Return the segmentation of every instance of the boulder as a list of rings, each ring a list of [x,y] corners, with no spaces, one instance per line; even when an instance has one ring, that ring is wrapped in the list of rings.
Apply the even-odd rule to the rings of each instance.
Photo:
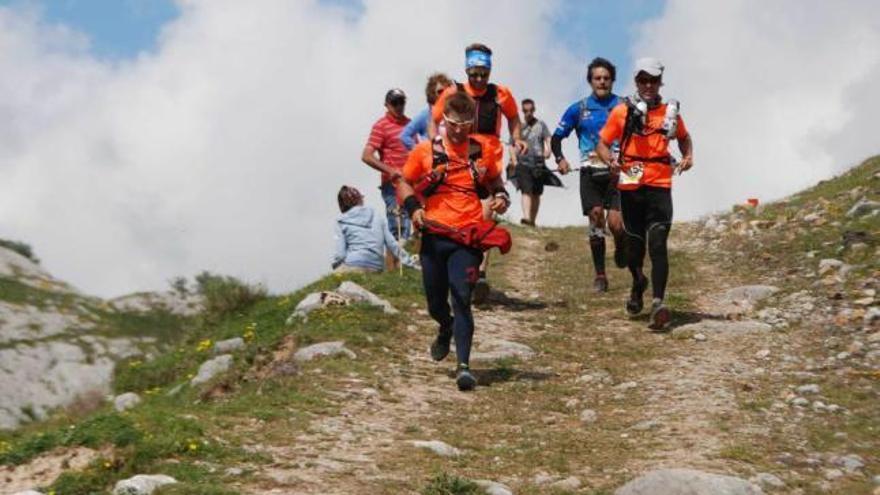
[[[199,368],[197,374],[190,382],[191,385],[195,386],[209,381],[218,375],[227,371],[231,366],[233,362],[233,356],[228,354],[221,355],[202,363]]]
[[[880,212],[880,202],[868,200],[867,198],[862,198],[853,205],[851,209],[847,212],[846,216],[852,218],[856,218],[870,214],[875,214],[876,212]]]
[[[752,311],[757,303],[768,298],[778,292],[779,288],[767,285],[746,285],[732,288],[714,297],[714,304],[717,308],[717,313],[723,315],[734,315],[746,313]]]
[[[311,345],[297,350],[293,358],[295,362],[304,362],[313,360],[317,358],[322,357],[341,355],[352,359],[356,359],[356,354],[352,351],[345,347],[344,341],[330,341]]]
[[[507,486],[500,483],[488,480],[476,480],[473,482],[483,489],[487,495],[513,495],[512,490]]]
[[[383,299],[367,290],[355,283],[350,281],[345,281],[336,289],[336,293],[353,301],[363,302],[374,306],[381,307],[386,314],[395,314],[399,312],[387,300]]]
[[[763,495],[763,489],[755,484],[740,478],[704,472],[691,469],[673,468],[675,469],[661,469],[649,472],[627,483],[615,491],[615,495]]]
[[[245,345],[244,339],[240,337],[236,337],[230,339],[219,341],[214,344],[213,350],[214,354],[226,354],[231,353],[235,351],[243,349]]]
[[[148,495],[152,493],[161,486],[177,483],[176,479],[165,475],[136,475],[136,476],[117,482],[112,493],[115,495]]]

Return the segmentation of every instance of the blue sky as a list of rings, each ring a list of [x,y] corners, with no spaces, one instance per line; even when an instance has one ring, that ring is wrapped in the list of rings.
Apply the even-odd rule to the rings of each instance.
[[[91,41],[92,52],[101,58],[122,59],[134,57],[140,52],[154,49],[161,26],[177,17],[178,9],[172,0],[0,0],[0,5],[32,4],[41,8],[45,22],[64,24],[87,35]],[[665,3],[660,0],[630,0],[615,2],[592,0],[566,0],[561,11],[565,13],[554,20],[554,28],[563,43],[574,53],[584,53],[584,62],[599,54],[608,57],[619,66],[622,75],[629,71],[630,49],[634,27],[643,21],[661,14]],[[341,7],[355,19],[364,9],[360,0],[319,0],[323,3]]]
[[[60,23],[86,34],[90,39],[92,52],[100,58],[121,59],[135,57],[139,52],[153,50],[162,25],[178,16],[178,9],[172,0],[0,0],[0,6],[34,5],[39,8],[45,21],[53,24]]]

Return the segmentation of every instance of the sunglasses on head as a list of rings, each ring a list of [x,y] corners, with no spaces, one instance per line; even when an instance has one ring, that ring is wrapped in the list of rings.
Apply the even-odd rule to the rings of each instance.
[[[659,84],[661,81],[661,77],[644,76],[640,76],[636,78],[636,82],[640,84]]]

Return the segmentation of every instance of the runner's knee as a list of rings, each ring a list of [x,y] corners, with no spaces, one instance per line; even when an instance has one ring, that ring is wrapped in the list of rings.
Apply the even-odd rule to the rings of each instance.
[[[667,240],[669,233],[669,227],[665,224],[653,224],[648,231],[648,245],[649,253],[653,259],[656,256],[666,256],[667,252]]]

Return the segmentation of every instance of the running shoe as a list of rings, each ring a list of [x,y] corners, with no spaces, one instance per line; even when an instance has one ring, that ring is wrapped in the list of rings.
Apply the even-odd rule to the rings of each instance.
[[[625,305],[627,314],[631,316],[635,316],[642,312],[644,306],[643,299],[643,295],[649,284],[647,277],[643,275],[638,282],[633,284],[631,291],[630,296]]]
[[[457,370],[456,383],[460,391],[469,391],[474,389],[477,383],[476,378],[470,373],[468,364],[459,363]]]
[[[663,303],[662,299],[655,299],[652,304],[651,314],[649,328],[655,331],[664,331],[671,318],[671,314],[668,308]]]
[[[437,361],[441,361],[449,354],[452,335],[451,325],[448,327],[441,327],[438,331],[437,335],[430,347],[430,353],[433,360]]]

